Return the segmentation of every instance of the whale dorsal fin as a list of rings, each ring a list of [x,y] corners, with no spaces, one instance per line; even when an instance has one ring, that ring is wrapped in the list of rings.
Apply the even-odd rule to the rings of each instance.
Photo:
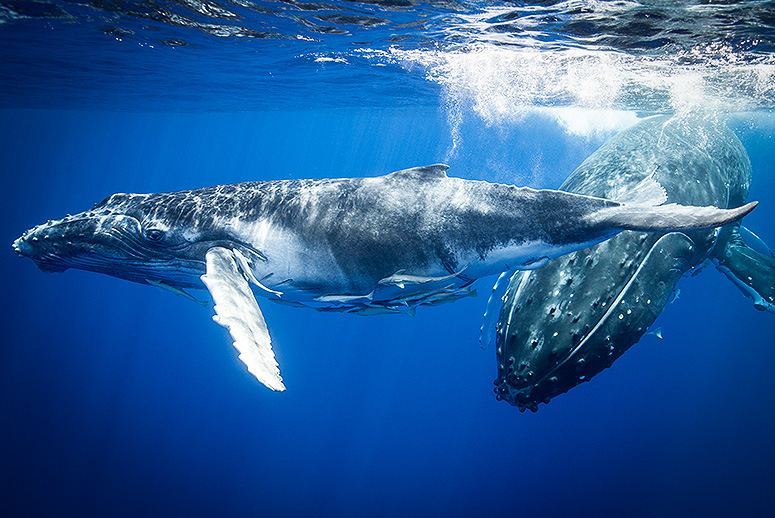
[[[438,179],[447,177],[446,170],[450,167],[443,164],[434,164],[426,166],[417,167],[401,170],[391,173],[386,176],[397,177],[402,177],[420,179]]]
[[[234,341],[234,346],[239,352],[239,358],[262,384],[275,391],[284,391],[285,389],[271,345],[271,341],[265,321],[246,277],[241,271],[239,260],[232,250],[221,247],[213,247],[206,254],[206,273],[201,279],[209,291],[214,301],[215,314],[212,320],[228,329]]]

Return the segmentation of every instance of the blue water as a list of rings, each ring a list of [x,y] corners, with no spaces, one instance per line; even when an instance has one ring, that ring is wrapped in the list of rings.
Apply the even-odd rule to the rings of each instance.
[[[631,516],[770,516],[775,503],[774,315],[758,311],[713,267],[680,282],[680,295],[657,319],[664,339],[648,334],[607,371],[529,414],[494,399],[495,350],[479,348],[479,329],[493,277],[477,283],[479,297],[417,311],[417,316],[358,317],[262,304],[288,392],[271,393],[243,369],[226,331],[211,321],[212,311],[165,291],[79,270],[47,275],[12,253],[10,245],[27,227],[85,209],[112,192],[157,192],[248,180],[376,175],[415,165],[446,162],[452,176],[555,188],[583,159],[638,115],[711,106],[721,110],[748,151],[754,168],[750,199],[761,203],[744,223],[772,246],[775,242],[775,131],[771,2],[752,2],[745,8],[701,6],[685,13],[645,3],[602,13],[569,1],[538,7],[520,3],[376,3],[329,2],[314,12],[310,4],[255,2],[251,11],[226,2],[218,3],[243,17],[217,22],[254,31],[201,30],[216,19],[192,11],[215,3],[3,3],[0,12],[0,220],[3,338],[0,350],[0,516]],[[201,25],[167,23],[161,12],[186,13]],[[156,15],[126,15],[131,8]]]

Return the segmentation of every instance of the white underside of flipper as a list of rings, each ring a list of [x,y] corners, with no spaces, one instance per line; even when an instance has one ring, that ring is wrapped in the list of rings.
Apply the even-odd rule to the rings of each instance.
[[[206,273],[201,279],[209,291],[214,301],[215,314],[212,318],[215,322],[228,329],[234,341],[234,346],[239,352],[239,358],[262,384],[275,391],[282,391],[286,389],[282,381],[278,365],[271,347],[271,341],[265,321],[246,277],[240,267],[240,258],[232,250],[216,246],[206,253]]]

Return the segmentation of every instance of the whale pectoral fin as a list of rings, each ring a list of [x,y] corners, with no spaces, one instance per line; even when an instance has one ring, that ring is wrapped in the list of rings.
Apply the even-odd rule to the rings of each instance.
[[[728,277],[745,295],[753,300],[755,309],[775,313],[775,259],[768,254],[762,253],[747,245],[741,236],[739,224],[723,227],[720,232],[717,245],[713,252],[712,258],[718,269]]]
[[[206,274],[200,277],[213,298],[215,313],[212,320],[228,329],[234,341],[234,346],[239,352],[239,358],[262,384],[275,391],[284,391],[285,389],[271,345],[271,339],[264,319],[248,281],[241,272],[236,258],[232,250],[216,246],[206,253]]]

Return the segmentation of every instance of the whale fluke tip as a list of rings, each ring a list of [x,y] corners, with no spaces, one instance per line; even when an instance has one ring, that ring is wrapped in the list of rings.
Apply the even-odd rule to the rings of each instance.
[[[590,219],[592,223],[624,230],[666,232],[670,231],[697,230],[709,228],[720,227],[738,220],[750,213],[759,203],[754,201],[740,207],[731,209],[722,209],[711,206],[691,206],[675,204],[670,204],[658,206],[648,206],[636,204],[624,204],[614,207],[605,208],[591,215]]]

